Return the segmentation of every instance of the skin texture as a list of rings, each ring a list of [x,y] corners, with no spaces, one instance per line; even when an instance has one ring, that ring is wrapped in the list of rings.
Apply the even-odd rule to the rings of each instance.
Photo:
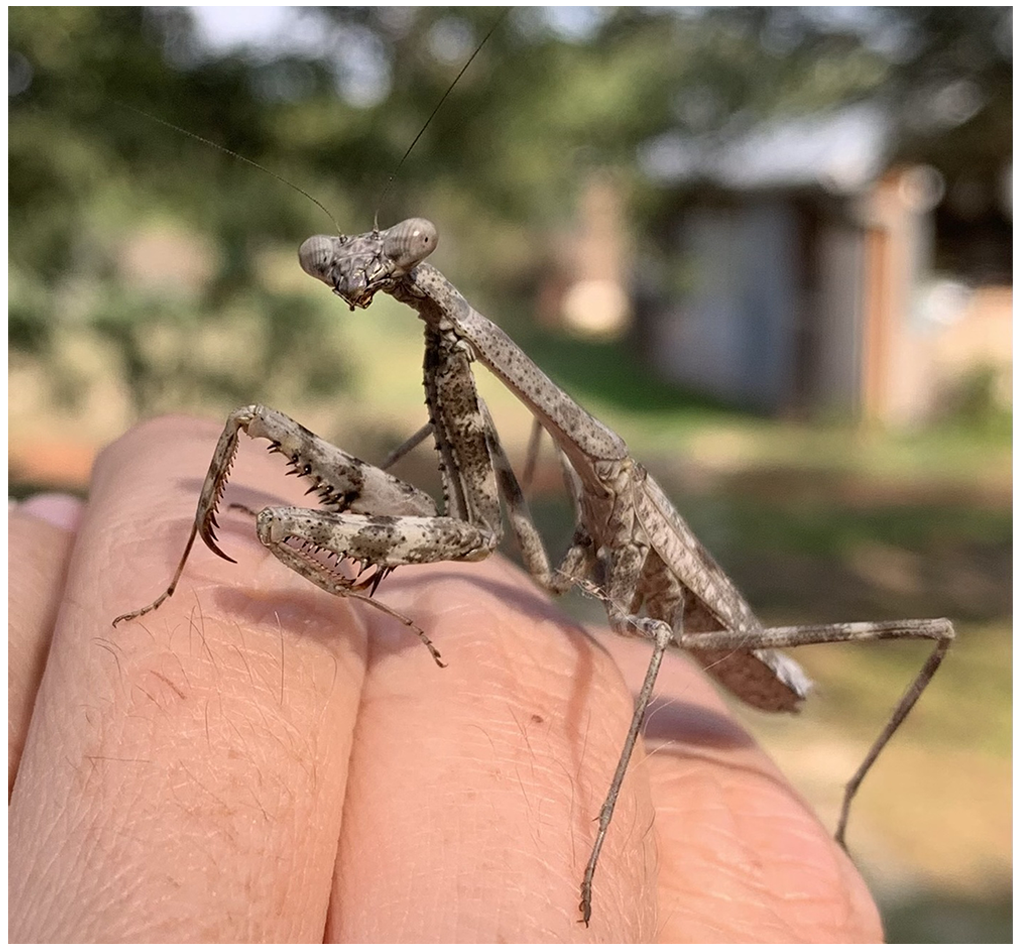
[[[669,702],[652,717],[655,753],[636,751],[596,875],[591,927],[577,923],[578,888],[598,813],[630,715],[631,696],[615,659],[551,605],[522,574],[502,560],[399,569],[376,595],[426,629],[450,666],[439,670],[412,631],[368,605],[330,597],[285,569],[256,541],[250,516],[221,507],[219,542],[239,564],[228,564],[197,543],[177,593],[156,612],[112,629],[111,618],[140,606],[164,589],[180,556],[218,429],[211,423],[166,417],[139,427],[103,452],[82,520],[33,502],[11,513],[10,708],[13,791],[9,815],[10,939],[18,941],[472,941],[846,942],[881,939],[877,910],[852,864],[721,704],[712,687],[682,657],[667,657],[657,695]],[[301,495],[299,480],[283,478],[281,462],[250,444],[237,459],[227,499],[255,508]],[[631,682],[647,662],[648,645],[615,637],[606,639]]]

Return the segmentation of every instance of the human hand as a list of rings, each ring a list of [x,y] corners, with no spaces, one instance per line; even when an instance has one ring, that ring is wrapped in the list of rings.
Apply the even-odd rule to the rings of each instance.
[[[10,812],[10,937],[22,941],[448,941],[838,942],[881,938],[876,908],[849,860],[727,712],[708,682],[681,657],[667,657],[656,693],[677,700],[655,722],[674,741],[650,756],[635,752],[595,877],[591,927],[578,924],[579,885],[602,803],[630,717],[633,701],[612,659],[505,561],[403,568],[382,583],[376,598],[410,617],[428,633],[449,665],[439,670],[413,633],[371,606],[331,597],[284,568],[256,541],[250,520],[221,508],[221,547],[239,562],[231,565],[197,544],[176,594],[153,613],[112,629],[111,618],[145,604],[164,589],[180,556],[217,432],[211,424],[171,417],[140,426],[105,451],[96,466],[88,509],[78,530],[47,526],[28,510],[11,514],[10,746],[15,783]],[[233,467],[245,503],[253,507],[302,485],[254,443]],[[613,638],[612,651],[639,663],[649,644]]]

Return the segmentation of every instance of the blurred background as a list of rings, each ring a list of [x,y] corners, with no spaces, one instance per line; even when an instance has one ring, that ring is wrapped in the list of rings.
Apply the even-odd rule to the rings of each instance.
[[[499,8],[20,8],[9,9],[9,457],[12,495],[50,487],[85,493],[95,452],[139,419],[171,410],[222,418],[238,404],[267,402],[354,453],[375,461],[423,423],[418,319],[388,298],[354,314],[298,268],[295,248],[311,233],[358,232],[420,214],[437,222],[442,240],[433,260],[478,309],[504,327],[554,379],[625,438],[768,623],[949,615],[960,638],[920,705],[863,787],[849,833],[852,848],[881,903],[890,940],[1001,941],[1011,937],[1012,9],[999,7],[623,9]],[[919,644],[801,650],[820,692],[795,721],[745,716],[771,753],[831,826],[842,787],[926,652]],[[533,507],[554,553],[568,542],[572,522],[548,448],[535,478]],[[520,464],[530,418],[487,377],[480,382],[512,457]],[[493,25],[495,30],[387,188],[388,178],[464,63]],[[398,473],[433,491],[439,483],[428,447],[402,462]],[[287,184],[164,124],[168,123],[241,154],[316,197],[339,225]],[[598,603],[568,602],[581,619],[604,623]]]

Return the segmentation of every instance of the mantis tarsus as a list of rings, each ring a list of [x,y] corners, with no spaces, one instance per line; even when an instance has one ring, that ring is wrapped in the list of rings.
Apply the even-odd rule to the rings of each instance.
[[[501,538],[500,496],[529,571],[548,591],[563,592],[576,582],[600,591],[614,632],[651,639],[654,648],[614,776],[599,815],[599,826],[582,879],[580,908],[584,924],[591,918],[593,875],[665,650],[672,647],[690,651],[712,676],[745,702],[767,711],[791,711],[805,698],[811,684],[798,666],[774,648],[829,642],[887,639],[932,639],[935,646],[847,787],[835,837],[843,844],[850,803],[863,777],[934,675],[955,634],[945,619],[764,628],[736,588],[620,438],[563,392],[493,323],[473,309],[438,270],[423,261],[438,241],[435,227],[423,219],[409,219],[389,229],[350,237],[316,236],[305,241],[298,253],[303,270],[325,283],[353,309],[367,307],[380,290],[413,307],[425,324],[425,387],[430,429],[439,452],[447,506],[441,516],[431,499],[404,482],[325,443],[277,411],[254,405],[232,413],[216,450],[201,495],[191,536],[170,586],[152,605],[116,619],[131,619],[157,607],[176,587],[196,535],[223,558],[214,537],[215,516],[242,428],[288,457],[295,473],[312,479],[327,509],[266,508],[257,517],[258,538],[284,563],[330,593],[368,599],[387,572],[398,566],[429,561],[480,559],[493,551]],[[487,366],[528,408],[562,454],[574,492],[578,523],[570,549],[554,571],[485,406],[477,394],[470,364],[476,360]],[[349,557],[361,567],[354,579],[337,570],[334,559]],[[415,623],[372,601],[416,630],[439,663],[439,654]]]

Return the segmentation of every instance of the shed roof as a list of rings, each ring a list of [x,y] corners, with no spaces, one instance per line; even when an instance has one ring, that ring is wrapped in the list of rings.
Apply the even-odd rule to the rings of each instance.
[[[661,182],[677,185],[705,180],[727,189],[743,191],[782,188],[820,187],[837,194],[855,194],[877,179],[886,167],[892,149],[892,123],[886,112],[876,105],[864,103],[833,112],[761,124],[742,135],[726,139],[690,136],[671,133],[658,137],[644,148],[640,159],[647,174]]]

